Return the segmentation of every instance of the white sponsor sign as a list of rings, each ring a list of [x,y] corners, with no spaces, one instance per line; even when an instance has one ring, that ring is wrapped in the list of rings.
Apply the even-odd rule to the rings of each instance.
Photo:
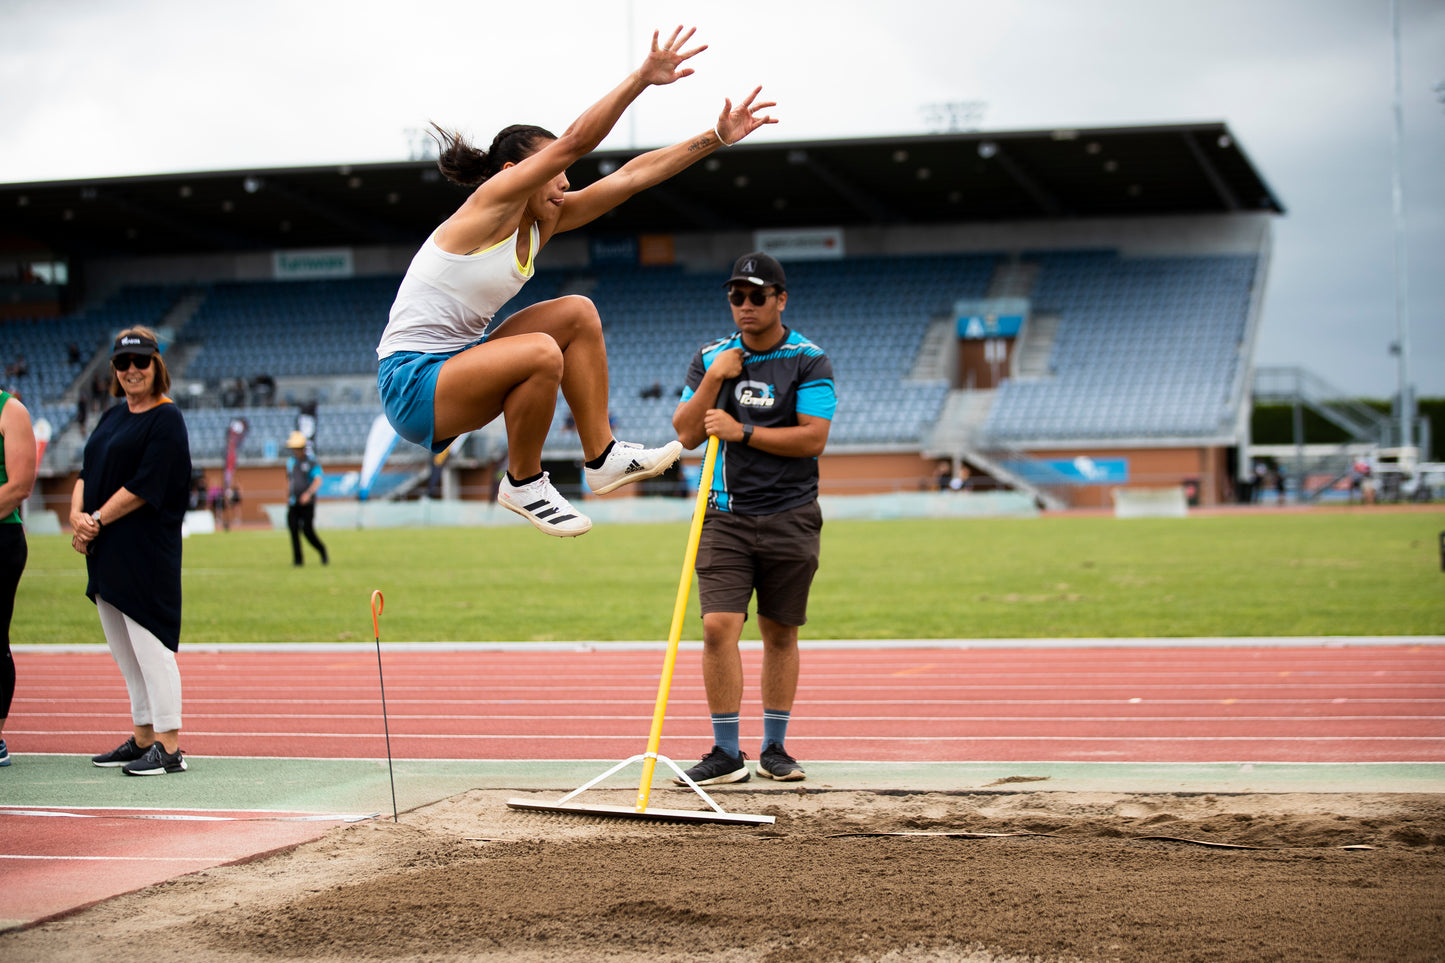
[[[280,251],[273,252],[274,276],[278,279],[305,279],[351,277],[354,273],[352,251],[348,248]]]
[[[755,245],[757,250],[767,253],[781,261],[811,259],[842,259],[845,253],[843,232],[841,228],[818,228],[790,230],[760,230],[755,233]]]

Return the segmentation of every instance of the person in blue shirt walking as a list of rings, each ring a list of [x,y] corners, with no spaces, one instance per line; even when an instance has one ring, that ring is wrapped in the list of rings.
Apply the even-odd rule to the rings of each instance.
[[[307,436],[299,430],[291,433],[286,444],[289,453],[286,464],[288,487],[288,504],[287,519],[293,553],[293,565],[298,567],[304,564],[301,542],[301,535],[318,551],[322,565],[330,563],[327,550],[314,530],[315,498],[323,479],[322,467],[309,447]]]
[[[822,517],[818,501],[818,457],[825,448],[837,402],[831,362],[822,348],[781,322],[788,298],[783,267],[768,254],[757,252],[739,257],[726,286],[736,332],[701,348],[692,360],[673,423],[682,444],[691,449],[713,434],[721,441],[696,559],[704,637],[703,670],[715,745],[686,775],[699,785],[742,782],[750,778],[739,736],[743,674],[738,643],[754,591],[764,655],[760,682],[764,713],[762,746],[757,769],[761,777],[790,781],[805,779],[805,770],[784,748],[799,677],[798,630],[805,623],[808,595],[818,565]]]

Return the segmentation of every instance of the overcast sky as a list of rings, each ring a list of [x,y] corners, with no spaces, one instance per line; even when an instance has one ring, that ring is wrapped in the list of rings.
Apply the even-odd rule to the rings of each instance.
[[[480,0],[257,0],[229,4],[176,0],[0,0],[0,182],[405,159],[411,131],[434,119],[485,140],[504,125],[520,121],[560,129],[640,61],[653,28],[693,23],[710,49],[694,60],[696,75],[642,96],[603,146],[619,148],[673,143],[710,126],[723,102],[761,83],[782,122],[753,136],[784,140],[917,134],[930,130],[929,103],[984,101],[984,130],[1224,121],[1289,212],[1278,220],[1257,362],[1301,365],[1350,393],[1387,398],[1397,389],[1395,236],[1392,212],[1393,53],[1388,0],[923,0],[742,3],[591,0],[497,3]],[[1412,375],[1420,396],[1445,396],[1445,106],[1431,86],[1445,80],[1445,1],[1401,0],[1404,126],[1403,161]]]

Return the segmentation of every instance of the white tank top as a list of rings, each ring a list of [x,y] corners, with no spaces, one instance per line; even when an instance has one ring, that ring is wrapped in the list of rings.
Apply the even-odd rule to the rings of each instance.
[[[496,312],[533,276],[539,234],[536,224],[531,225],[528,264],[517,264],[515,253],[517,233],[476,254],[459,255],[440,250],[432,233],[415,255],[401,283],[376,352],[380,360],[400,351],[448,354],[459,351],[482,337]]]

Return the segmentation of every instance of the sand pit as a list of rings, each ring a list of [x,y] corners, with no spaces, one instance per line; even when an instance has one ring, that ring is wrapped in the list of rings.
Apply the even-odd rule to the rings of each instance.
[[[728,811],[775,815],[774,826],[675,824],[510,810],[504,803],[518,792],[475,790],[388,820],[348,825],[286,853],[180,878],[28,930],[0,935],[0,956],[9,961],[184,961],[377,960],[663,963],[671,961],[932,963],[936,961],[1440,960],[1445,947],[1445,796],[1413,794],[1160,795],[1042,792],[1018,783],[987,792],[884,793],[731,787],[715,795]],[[653,794],[654,807],[695,808],[696,797],[670,791]],[[594,790],[585,801],[628,806],[633,793]]]

